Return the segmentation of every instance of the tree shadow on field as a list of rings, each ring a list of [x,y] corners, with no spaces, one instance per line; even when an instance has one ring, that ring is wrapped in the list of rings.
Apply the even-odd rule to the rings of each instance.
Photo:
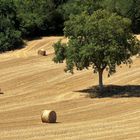
[[[101,98],[110,97],[115,98],[130,97],[140,97],[140,85],[127,85],[123,86],[117,85],[109,85],[105,86],[101,94],[100,90],[99,92],[99,87],[97,86],[93,86],[86,89],[80,90],[75,92],[80,92],[87,97],[96,98]]]

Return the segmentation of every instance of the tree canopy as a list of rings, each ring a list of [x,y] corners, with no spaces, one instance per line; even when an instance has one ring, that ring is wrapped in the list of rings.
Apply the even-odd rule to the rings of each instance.
[[[20,47],[22,47],[22,42],[23,38],[25,39],[32,38],[40,36],[54,34],[63,34],[63,25],[64,21],[63,16],[60,12],[59,10],[59,6],[66,2],[68,0],[26,0],[22,1],[16,0],[1,0],[0,3],[0,52],[16,49]]]
[[[77,15],[83,13],[81,12],[86,12],[90,15],[91,14],[95,11],[103,7],[102,6],[101,4],[103,0],[97,0],[99,1],[95,0],[81,0],[83,1],[79,0],[69,0],[65,5],[64,3],[62,10],[63,8],[63,13],[65,20],[68,20],[70,15]]]
[[[96,11],[100,9],[105,9],[112,13],[112,12],[116,12],[119,15],[130,19],[132,23],[131,26],[132,31],[133,29],[133,33],[140,33],[140,1],[138,0],[1,0],[0,3],[0,52],[3,52],[8,50],[12,50],[20,47],[23,39],[28,39],[40,36],[57,35],[63,35],[64,22],[68,20],[69,20],[71,15],[78,15],[84,12],[88,14],[89,15],[91,15]]]
[[[17,18],[16,9],[13,2],[11,1],[7,1],[1,0],[0,3],[0,52],[2,52],[10,50],[17,48],[21,45],[22,41],[21,36],[21,32],[19,30],[19,23]]]
[[[103,8],[104,8],[110,11],[111,12],[115,12],[120,15],[124,17],[126,17],[130,19],[132,21],[131,28],[132,29],[134,33],[140,33],[140,27],[139,29],[140,25],[140,0],[116,0],[118,1],[114,0],[104,0],[104,2],[102,4]]]
[[[22,31],[22,35],[25,37],[33,37],[42,35],[57,34],[62,33],[63,25],[63,21],[64,23],[63,17],[59,11],[58,9],[59,5],[63,4],[66,1],[58,0],[59,1],[53,0],[25,0],[23,1],[16,1],[15,4],[17,8],[17,13],[18,17],[20,20],[20,30]]]
[[[121,64],[122,63],[130,63],[132,62],[130,57],[138,53],[138,43],[139,43],[135,37],[133,35],[130,30],[131,21],[129,19],[121,17],[114,13],[111,13],[105,10],[99,10],[94,12],[94,13],[90,15],[86,13],[83,13],[79,15],[74,15],[76,16],[71,15],[69,20],[65,22],[64,34],[69,40],[67,44],[63,44],[59,41],[54,45],[55,53],[54,62],[58,63],[62,63],[65,59],[66,61],[66,71],[73,73],[74,68],[75,66],[78,70],[87,69],[92,66],[94,73],[98,72],[99,76],[99,86],[102,91],[103,87],[102,75],[105,68],[108,69],[109,75],[110,75],[116,71],[116,66]]]

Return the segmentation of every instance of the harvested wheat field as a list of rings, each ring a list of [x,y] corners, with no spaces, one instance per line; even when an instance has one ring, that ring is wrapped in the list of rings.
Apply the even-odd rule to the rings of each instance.
[[[64,42],[67,40],[62,37],[44,37],[39,39],[27,42],[27,46],[23,49],[12,52],[8,52],[0,55],[0,87],[3,94],[0,94],[0,140],[126,140],[140,140],[140,97],[137,97],[140,91],[140,58],[133,58],[134,62],[131,68],[124,66],[118,68],[118,72],[108,79],[105,71],[104,80],[105,84],[109,84],[113,85],[122,86],[128,85],[134,93],[131,93],[131,97],[117,97],[95,98],[93,99],[84,97],[88,88],[98,84],[98,76],[93,74],[92,70],[86,71],[88,70],[79,71],[72,75],[68,73],[64,73],[65,64],[55,64],[52,60],[54,53],[52,44],[61,38]],[[57,123],[51,124],[42,123],[41,118],[41,112],[44,110],[55,110],[57,113]],[[36,53],[40,49],[46,49],[48,53],[48,56],[40,56]],[[136,90],[137,90],[137,94],[135,95]]]

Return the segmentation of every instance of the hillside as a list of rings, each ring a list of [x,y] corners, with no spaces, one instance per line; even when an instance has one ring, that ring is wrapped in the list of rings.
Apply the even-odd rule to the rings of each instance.
[[[26,47],[20,50],[5,53],[0,55],[0,87],[4,94],[0,94],[0,140],[44,140],[48,139],[57,140],[108,140],[140,140],[140,101],[139,97],[114,98],[112,97],[92,99],[83,97],[84,92],[79,92],[98,84],[98,76],[93,74],[92,70],[86,71],[79,71],[72,75],[68,73],[64,73],[65,64],[55,64],[52,60],[54,53],[52,44],[60,39],[66,42],[66,39],[62,37],[44,37],[39,39],[27,42]],[[140,89],[140,58],[133,57],[134,62],[131,68],[124,66],[118,68],[117,73],[108,79],[106,71],[104,75],[104,82],[107,86],[109,84],[122,86],[129,85],[135,92],[135,88]],[[58,123],[54,124],[42,124],[40,117],[41,112],[45,109],[51,109],[56,111],[58,115]],[[44,56],[37,56],[37,50],[42,48],[46,49],[49,55],[44,57]]]

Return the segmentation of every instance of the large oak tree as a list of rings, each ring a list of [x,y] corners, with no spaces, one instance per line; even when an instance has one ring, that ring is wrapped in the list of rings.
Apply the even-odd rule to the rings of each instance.
[[[66,71],[73,73],[74,67],[76,67],[78,71],[87,68],[92,67],[94,72],[97,72],[99,76],[99,87],[100,91],[103,91],[103,73],[104,69],[108,68],[108,74],[110,75],[116,71],[116,66],[121,64],[124,63],[130,63],[132,62],[131,57],[132,56],[138,53],[138,41],[133,35],[130,31],[131,22],[129,19],[119,16],[114,13],[111,13],[104,10],[97,10],[99,11],[95,11],[92,15],[86,14],[88,13],[83,13],[80,15],[70,16],[70,20],[66,21],[65,24],[64,33],[65,35],[68,39],[68,43],[66,44],[61,43],[61,41],[57,42],[54,46],[55,52],[54,62],[58,63],[62,63],[65,59],[66,61]]]

